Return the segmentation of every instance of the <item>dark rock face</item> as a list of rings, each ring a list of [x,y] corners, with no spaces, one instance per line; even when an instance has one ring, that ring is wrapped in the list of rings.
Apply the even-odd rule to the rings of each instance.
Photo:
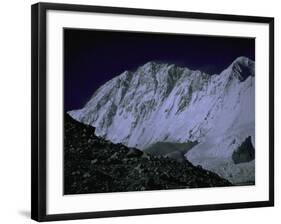
[[[255,150],[252,144],[251,140],[251,136],[250,136],[245,139],[245,140],[238,148],[238,149],[234,151],[232,155],[232,159],[236,165],[237,164],[247,162],[249,162],[255,159]]]
[[[179,161],[184,161],[186,160],[185,155],[192,147],[198,144],[198,142],[197,141],[193,142],[190,141],[185,143],[164,142],[158,142],[154,144],[149,146],[148,148],[144,149],[144,152],[157,157],[157,156],[161,156],[170,158],[175,159]]]
[[[193,166],[190,162],[186,161],[180,162],[170,158],[161,157],[156,157],[145,153],[135,148],[129,148],[121,144],[114,144],[102,138],[96,136],[94,128],[78,122],[73,119],[67,114],[65,114],[64,133],[64,194],[98,193],[134,191],[172,189],[189,188],[210,187],[231,186],[231,183],[214,173],[205,170],[200,167]]]
[[[233,72],[234,76],[235,76],[242,82],[246,80],[249,76],[254,76],[255,70],[254,71],[255,66],[254,62],[245,57],[239,57],[233,62],[232,67]]]

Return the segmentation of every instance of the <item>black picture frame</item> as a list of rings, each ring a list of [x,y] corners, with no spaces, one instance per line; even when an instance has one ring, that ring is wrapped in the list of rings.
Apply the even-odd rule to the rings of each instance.
[[[31,184],[31,218],[37,221],[44,221],[67,220],[93,218],[141,215],[185,212],[228,209],[263,207],[274,206],[274,18],[266,17],[231,15],[174,11],[128,8],[109,7],[82,5],[47,3],[37,3],[32,6],[31,29],[32,43],[31,56],[32,62],[31,66],[32,84],[32,120],[32,136],[31,173],[32,177]],[[130,15],[155,16],[182,18],[187,18],[222,21],[246,22],[263,23],[269,25],[269,116],[269,200],[263,201],[236,203],[216,204],[189,206],[166,207],[109,211],[59,214],[54,214],[50,215],[46,213],[46,130],[47,126],[46,113],[46,40],[46,14],[48,10],[57,10],[83,12],[95,12],[119,14]]]

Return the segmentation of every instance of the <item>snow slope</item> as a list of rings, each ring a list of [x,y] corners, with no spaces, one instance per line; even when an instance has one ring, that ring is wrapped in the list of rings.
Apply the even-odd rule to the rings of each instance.
[[[89,102],[81,109],[68,112],[72,117],[79,121],[96,127],[96,134],[116,143],[120,142],[128,146],[144,149],[157,142],[179,142],[196,141],[200,142],[185,155],[188,160],[205,168],[215,172],[235,183],[254,181],[254,161],[248,163],[235,165],[231,159],[232,152],[250,135],[254,146],[255,114],[254,62],[245,57],[239,57],[227,68],[219,74],[209,75],[198,70],[195,71],[173,65],[148,62],[133,72],[127,71],[107,82],[96,91]]]

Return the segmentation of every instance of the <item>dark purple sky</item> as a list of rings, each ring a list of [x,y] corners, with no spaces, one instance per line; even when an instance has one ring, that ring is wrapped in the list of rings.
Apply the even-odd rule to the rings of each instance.
[[[172,63],[192,69],[198,69],[210,74],[219,73],[225,68],[235,59],[239,56],[245,56],[255,60],[255,39],[245,38],[233,38],[189,35],[159,34],[128,32],[87,30],[75,29],[64,29],[64,94],[65,110],[79,109],[84,106],[96,89],[109,80],[127,70],[133,70],[151,60]]]

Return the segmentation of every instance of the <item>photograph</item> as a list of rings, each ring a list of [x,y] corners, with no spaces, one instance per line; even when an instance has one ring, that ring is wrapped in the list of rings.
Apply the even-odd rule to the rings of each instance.
[[[64,195],[78,194],[162,190],[196,188],[231,187],[255,185],[255,38],[251,37],[204,35],[172,33],[108,30],[95,29],[63,28],[63,184]]]
[[[31,219],[38,221],[50,221],[176,213],[264,207],[274,207],[274,18],[247,14],[229,14],[209,12],[164,10],[147,8],[113,7],[94,5],[39,3],[31,5],[31,117]]]

